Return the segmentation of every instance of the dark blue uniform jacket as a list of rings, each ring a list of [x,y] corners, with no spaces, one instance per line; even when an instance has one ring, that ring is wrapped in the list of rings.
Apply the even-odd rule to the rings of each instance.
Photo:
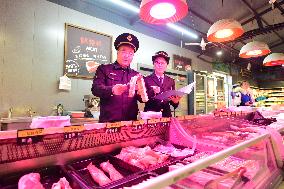
[[[157,94],[154,93],[154,91],[151,86],[159,86],[160,88],[160,93],[170,90],[175,90],[175,80],[165,75],[164,76],[163,82],[162,85],[160,83],[157,76],[154,73],[144,78],[148,96],[149,98],[149,100],[145,105],[144,111],[155,111],[157,112],[162,111],[162,116],[165,117],[170,117],[172,116],[170,106],[171,105],[175,108],[179,107],[178,106],[178,103],[176,104],[171,101],[167,100],[168,101],[162,101],[154,98]]]
[[[111,122],[120,121],[137,120],[138,108],[137,100],[141,100],[140,96],[137,95],[137,93],[132,97],[128,97],[128,91],[120,95],[112,95],[112,87],[116,84],[125,84],[129,83],[130,79],[134,76],[138,74],[138,72],[130,68],[125,69],[120,66],[116,61],[112,64],[100,65],[97,69],[96,74],[93,79],[92,92],[94,96],[100,97],[100,113],[99,122]]]

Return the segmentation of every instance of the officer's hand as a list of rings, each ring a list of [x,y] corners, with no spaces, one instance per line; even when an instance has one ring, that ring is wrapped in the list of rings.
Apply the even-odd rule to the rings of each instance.
[[[253,103],[249,101],[249,102],[244,103],[246,104],[244,105],[249,106],[253,105]]]
[[[140,91],[137,83],[140,82],[143,77],[143,75],[139,73],[140,74],[135,75],[137,76],[137,80],[135,85],[135,89],[138,93],[140,96],[141,91]]]
[[[161,93],[160,92],[160,87],[156,86],[151,86],[152,90],[153,89],[155,94]]]
[[[112,93],[115,95],[120,95],[124,93],[128,88],[128,86],[123,84],[118,84],[114,85],[112,89]]]
[[[181,96],[173,96],[169,97],[169,99],[170,100],[174,103],[176,104],[179,103],[179,102],[181,98]]]

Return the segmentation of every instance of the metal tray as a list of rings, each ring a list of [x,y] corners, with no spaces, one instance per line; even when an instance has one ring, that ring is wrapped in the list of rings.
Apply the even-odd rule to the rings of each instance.
[[[74,179],[78,180],[80,182],[84,184],[80,186],[83,188],[93,188],[97,189],[104,188],[108,188],[112,185],[116,183],[118,183],[122,180],[127,180],[129,175],[130,176],[134,175],[142,171],[141,169],[132,165],[128,164],[125,162],[115,157],[108,155],[100,155],[93,158],[88,159],[75,162],[67,165],[67,169],[68,168],[72,171],[72,175]],[[114,166],[114,168],[124,176],[124,178],[113,182],[103,186],[99,186],[92,178],[91,174],[89,172],[86,167],[92,162],[92,164],[103,171],[100,167],[101,162],[105,162],[108,161]],[[107,177],[109,177],[109,173],[105,173]]]

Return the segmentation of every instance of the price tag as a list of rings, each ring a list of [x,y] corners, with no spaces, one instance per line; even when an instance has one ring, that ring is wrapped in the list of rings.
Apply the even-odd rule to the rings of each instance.
[[[170,118],[168,117],[163,117],[165,118],[161,118],[161,122],[170,122]]]
[[[145,124],[145,121],[143,120],[139,120],[137,121],[133,121],[132,126],[143,125]]]
[[[120,122],[116,122],[114,123],[107,123],[106,128],[118,128],[122,126],[122,123]]]
[[[228,112],[220,112],[219,115],[222,116],[228,116]]]
[[[106,133],[110,134],[115,133],[116,133],[120,132],[121,128],[119,127],[113,127],[111,128],[106,128]]]
[[[65,134],[66,133],[70,133],[81,132],[85,130],[85,127],[82,125],[78,126],[65,126],[64,129]]]
[[[236,116],[236,112],[231,112],[231,116]]]
[[[183,116],[179,116],[175,118],[177,118],[177,120],[181,121],[185,119],[185,117]]]
[[[185,115],[184,118],[186,120],[190,120],[195,118],[197,116],[191,115]]]
[[[219,117],[220,115],[219,111],[218,113],[214,113],[214,116]]]
[[[22,138],[29,137],[39,136],[43,135],[43,130],[45,129],[41,128],[37,128],[39,129],[32,129],[22,130],[18,130],[17,133],[18,138]]]
[[[133,124],[132,131],[139,131],[143,130],[143,125],[136,125],[134,126]]]
[[[241,116],[242,114],[241,110],[240,112],[236,112],[236,116]]]
[[[155,124],[160,122],[160,119],[150,119],[149,121],[148,119],[148,124]]]

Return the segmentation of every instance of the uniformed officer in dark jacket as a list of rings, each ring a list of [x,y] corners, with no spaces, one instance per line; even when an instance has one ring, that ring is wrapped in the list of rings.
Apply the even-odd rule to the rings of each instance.
[[[134,57],[134,53],[138,50],[139,46],[139,42],[136,36],[132,34],[127,33],[123,33],[117,37],[114,43],[115,48],[117,51],[117,59],[114,63],[110,64],[100,65],[97,69],[96,73],[93,80],[92,91],[93,95],[100,97],[100,113],[99,122],[113,122],[118,121],[137,120],[138,108],[137,100],[141,99],[137,92],[135,93],[134,97],[128,97],[128,91],[129,87],[127,85],[132,77],[139,73],[130,68],[130,65]]]
[[[157,51],[153,57],[152,55],[152,59],[154,66],[154,72],[150,75],[145,78],[145,83],[149,100],[145,105],[144,111],[154,111],[158,112],[161,111],[163,117],[170,117],[172,116],[170,106],[171,105],[175,108],[177,108],[179,104],[179,101],[181,97],[177,96],[173,96],[166,100],[165,99],[164,101],[153,98],[157,95],[163,92],[170,90],[175,90],[175,80],[170,77],[164,74],[165,71],[169,62],[170,58],[166,52],[162,51]]]

